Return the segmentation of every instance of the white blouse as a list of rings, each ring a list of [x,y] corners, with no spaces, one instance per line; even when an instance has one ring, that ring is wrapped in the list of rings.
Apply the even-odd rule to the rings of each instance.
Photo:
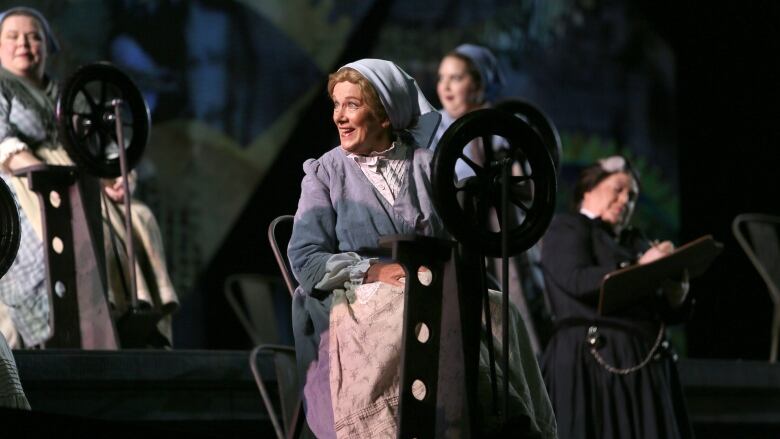
[[[349,154],[348,157],[352,158],[360,167],[362,171],[371,183],[390,204],[393,205],[406,173],[406,146],[399,142],[395,142],[387,150],[371,153],[367,156],[353,154]]]

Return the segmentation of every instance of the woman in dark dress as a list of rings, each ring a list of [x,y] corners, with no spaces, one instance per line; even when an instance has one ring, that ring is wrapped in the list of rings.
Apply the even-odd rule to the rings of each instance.
[[[556,324],[556,330],[542,358],[543,374],[557,419],[560,438],[614,439],[648,438],[687,438],[692,436],[675,365],[675,358],[665,338],[665,325],[687,315],[687,273],[680,273],[680,279],[667,281],[656,295],[643,299],[609,316],[600,316],[597,311],[601,281],[607,273],[634,264],[645,264],[673,252],[671,242],[650,242],[639,232],[627,226],[638,194],[639,179],[623,156],[614,156],[599,161],[582,172],[575,191],[576,213],[557,215],[544,238],[542,261],[549,298]]]

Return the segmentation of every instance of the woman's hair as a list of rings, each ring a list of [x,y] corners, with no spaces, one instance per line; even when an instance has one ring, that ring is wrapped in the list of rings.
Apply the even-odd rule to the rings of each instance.
[[[582,170],[575,186],[573,198],[573,207],[578,210],[585,194],[593,189],[602,181],[611,175],[621,172],[630,175],[639,186],[640,182],[638,173],[631,165],[627,158],[621,155],[614,155],[599,160],[595,163]]]
[[[445,58],[452,57],[460,60],[465,63],[467,73],[470,75],[475,86],[475,89],[479,96],[478,102],[474,102],[480,104],[484,103],[485,97],[485,80],[475,62],[469,57],[454,50],[445,55]]]
[[[389,118],[384,106],[381,101],[377,92],[370,82],[356,70],[348,67],[339,70],[329,75],[327,87],[328,95],[332,98],[334,89],[336,84],[342,82],[349,82],[357,85],[361,91],[364,101],[373,114],[380,120],[385,120]]]

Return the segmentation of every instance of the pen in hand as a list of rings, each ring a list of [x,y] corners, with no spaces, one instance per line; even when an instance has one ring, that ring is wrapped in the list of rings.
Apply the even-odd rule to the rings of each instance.
[[[673,252],[674,246],[670,241],[648,240],[650,247],[640,258],[638,262],[639,264],[643,264],[647,263],[652,262]]]

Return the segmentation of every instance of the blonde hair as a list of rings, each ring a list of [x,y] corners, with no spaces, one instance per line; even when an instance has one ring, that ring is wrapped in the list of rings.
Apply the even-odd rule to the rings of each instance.
[[[361,92],[363,99],[370,110],[380,121],[389,120],[386,110],[380,99],[378,94],[372,84],[356,70],[348,67],[339,70],[329,75],[327,87],[328,95],[333,99],[333,91],[337,83],[344,82],[349,82],[357,85]]]

